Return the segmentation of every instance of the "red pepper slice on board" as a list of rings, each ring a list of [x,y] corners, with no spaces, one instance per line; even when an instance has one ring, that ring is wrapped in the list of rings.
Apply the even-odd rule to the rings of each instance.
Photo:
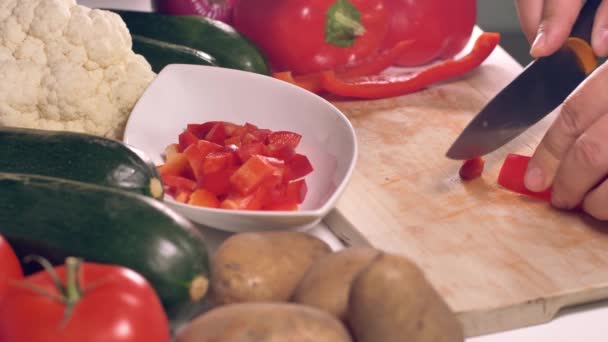
[[[485,162],[482,158],[478,157],[477,158],[471,159],[464,162],[459,171],[460,177],[464,180],[472,180],[477,178],[481,176],[484,168]]]
[[[412,47],[413,41],[409,40],[397,43],[393,48],[386,50],[367,59],[355,65],[344,66],[336,69],[338,76],[344,78],[359,77],[371,75],[379,73],[394,65],[397,59],[405,53]],[[315,73],[293,76],[289,70],[288,71],[273,73],[273,77],[293,84],[310,91],[316,93],[323,91],[322,78],[320,73]]]
[[[542,192],[533,192],[527,189],[524,183],[524,177],[531,157],[514,154],[508,154],[499,172],[498,183],[505,188],[514,192],[547,201],[551,201],[551,188],[548,189]]]
[[[322,85],[324,89],[333,94],[348,97],[374,99],[398,96],[421,90],[434,83],[462,75],[478,67],[482,62],[488,58],[498,44],[501,34],[485,32],[481,34],[477,39],[471,52],[459,59],[453,60],[448,60],[430,67],[414,74],[400,75],[376,75],[343,80],[335,71],[327,71],[322,73]]]

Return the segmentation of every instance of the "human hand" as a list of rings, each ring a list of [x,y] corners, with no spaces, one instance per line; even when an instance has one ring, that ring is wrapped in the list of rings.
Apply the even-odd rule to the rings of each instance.
[[[530,53],[534,58],[547,56],[558,50],[564,43],[568,37],[583,5],[584,0],[516,0],[516,5],[522,28],[528,40],[532,45]],[[600,57],[608,56],[608,0],[603,0],[597,9],[594,20],[591,41],[594,53]]]
[[[608,64],[604,64],[593,72],[557,109],[557,117],[536,150],[529,164],[525,179],[525,185],[529,190],[539,192],[552,186],[552,203],[556,208],[571,209],[582,204],[582,209],[597,219],[608,221],[608,102],[603,96],[608,93]]]

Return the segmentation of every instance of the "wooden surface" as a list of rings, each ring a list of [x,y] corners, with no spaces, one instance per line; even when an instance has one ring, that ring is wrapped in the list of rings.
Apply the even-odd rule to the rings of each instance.
[[[553,118],[553,114],[506,146],[486,157],[486,168],[482,178],[469,182],[462,182],[457,174],[461,163],[444,157],[446,151],[465,126],[487,101],[521,72],[522,67],[499,48],[479,69],[466,77],[434,87],[418,93],[391,99],[372,101],[333,101],[351,120],[357,132],[360,151],[356,171],[336,209],[325,219],[330,229],[348,245],[368,245],[410,257],[419,264],[462,321],[468,337],[537,324],[550,320],[561,307],[608,298],[608,225],[583,216],[555,210],[545,203],[509,192],[497,185],[497,174],[507,152],[531,155]]]

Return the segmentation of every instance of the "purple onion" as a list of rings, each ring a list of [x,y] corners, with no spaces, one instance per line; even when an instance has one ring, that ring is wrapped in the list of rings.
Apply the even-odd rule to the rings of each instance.
[[[207,17],[231,24],[233,8],[236,0],[155,0],[156,11],[160,13],[172,15],[198,15]]]

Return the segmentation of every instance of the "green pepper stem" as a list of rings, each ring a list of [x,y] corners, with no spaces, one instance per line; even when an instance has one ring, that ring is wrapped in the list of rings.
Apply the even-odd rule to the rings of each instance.
[[[74,257],[67,257],[66,260],[66,276],[65,293],[66,301],[68,305],[73,305],[79,301],[82,295],[80,284],[80,272],[82,260]]]

